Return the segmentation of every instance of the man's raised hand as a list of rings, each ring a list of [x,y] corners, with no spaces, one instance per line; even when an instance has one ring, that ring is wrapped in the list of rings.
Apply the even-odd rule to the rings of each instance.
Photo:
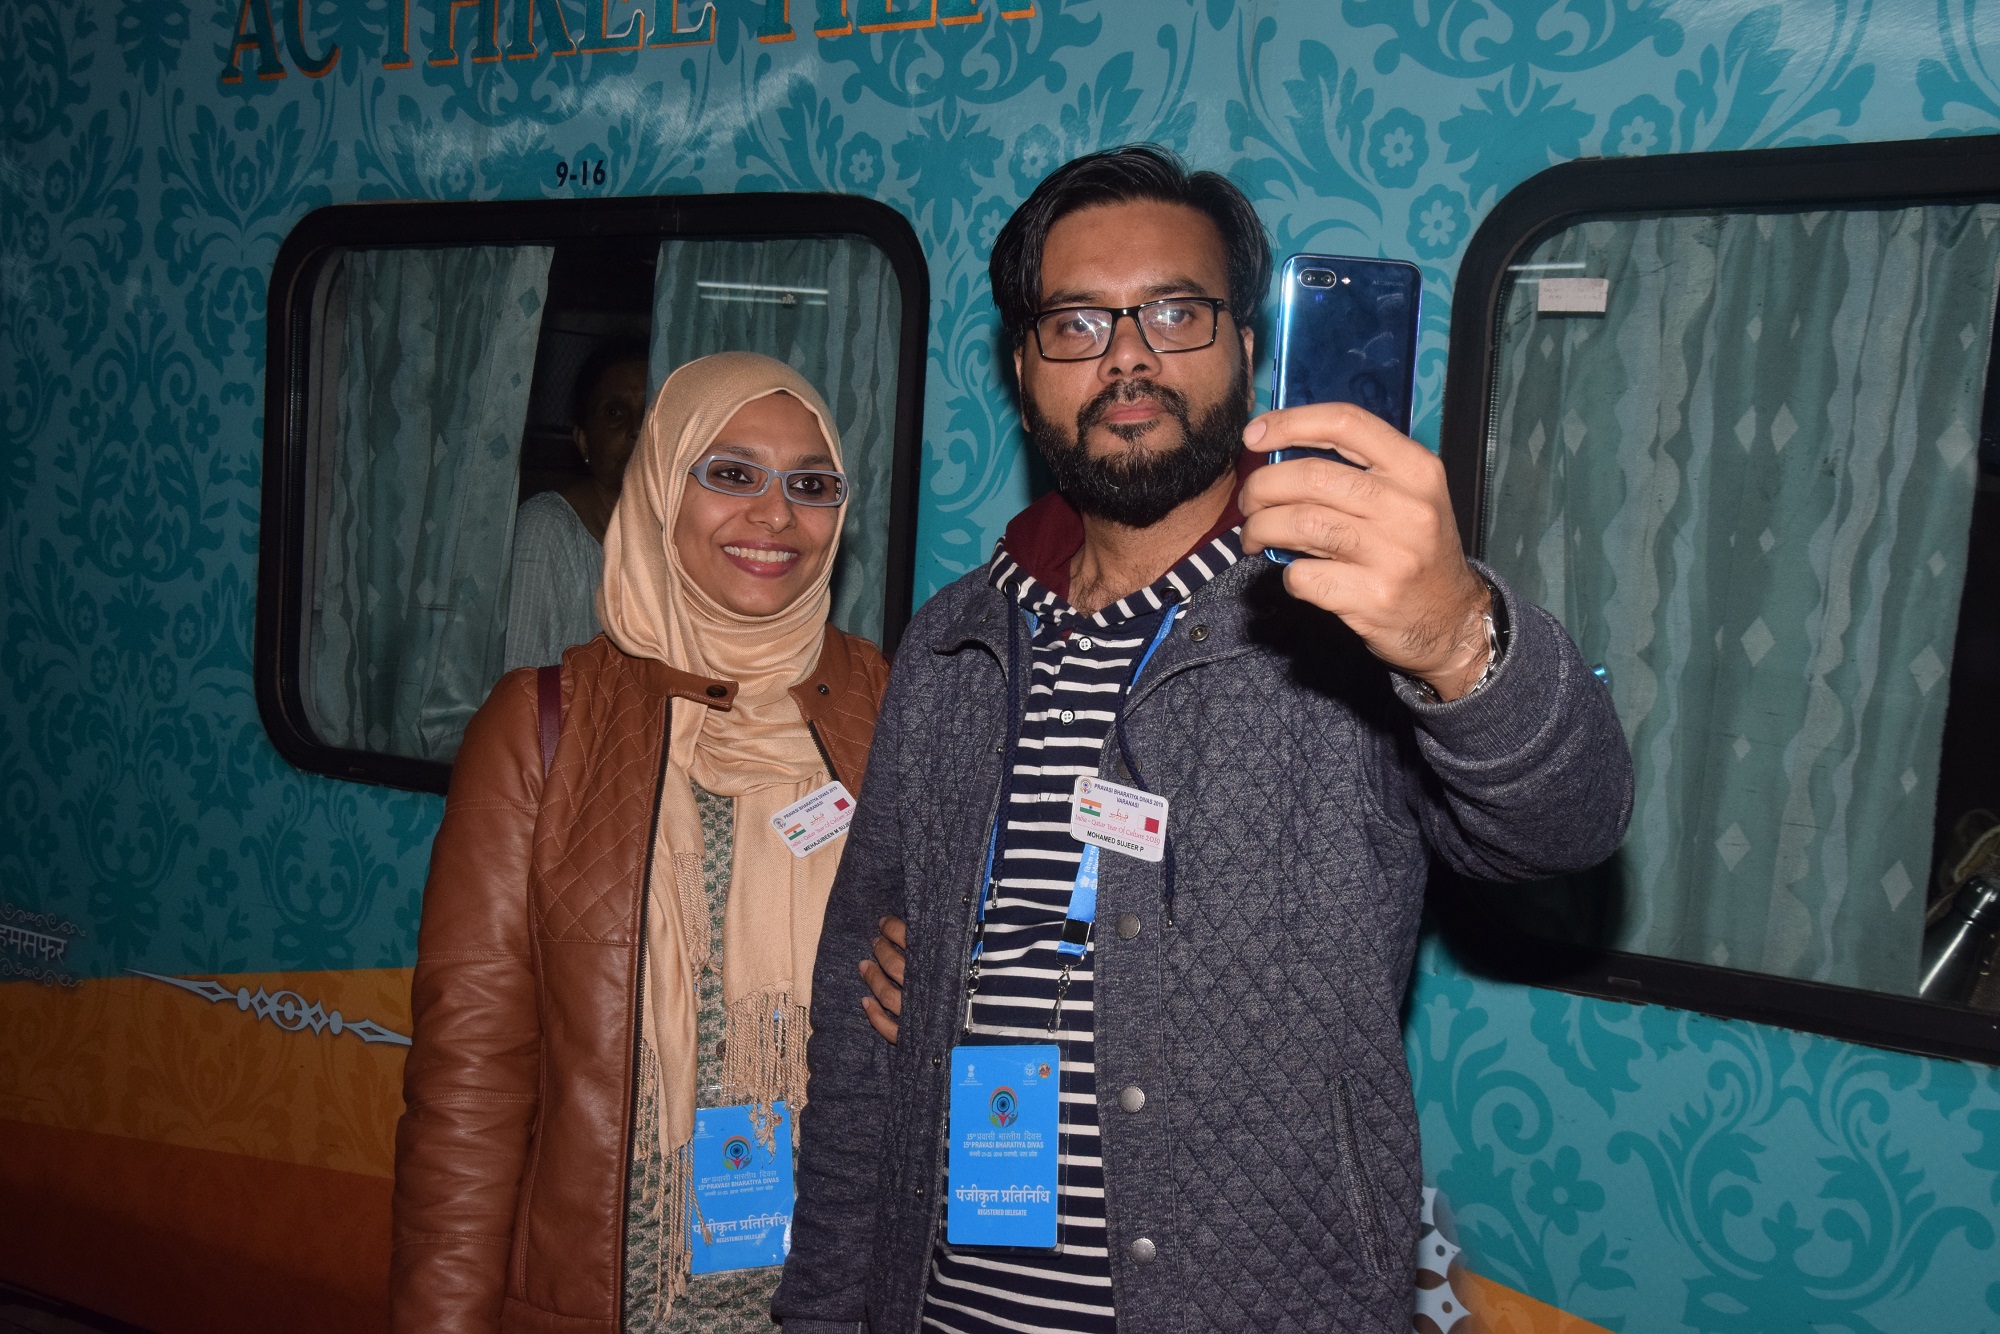
[[[1425,681],[1446,701],[1468,692],[1487,667],[1488,647],[1482,618],[1490,611],[1491,591],[1466,560],[1450,505],[1442,463],[1434,454],[1366,410],[1330,402],[1269,412],[1251,421],[1244,434],[1245,447],[1260,453],[1282,448],[1334,449],[1359,467],[1319,458],[1294,459],[1252,470],[1240,493],[1245,548],[1254,553],[1270,546],[1300,553],[1284,573],[1285,586],[1295,597],[1338,615],[1388,666]]]

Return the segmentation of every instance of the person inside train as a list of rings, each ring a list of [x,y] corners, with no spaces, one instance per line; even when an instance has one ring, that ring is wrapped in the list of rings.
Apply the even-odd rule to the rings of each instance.
[[[820,919],[863,773],[887,669],[878,649],[829,625],[829,582],[847,494],[839,438],[821,395],[791,368],[761,355],[729,351],[679,367],[657,394],[605,536],[605,575],[596,600],[604,631],[556,667],[507,674],[469,725],[431,857],[413,988],[414,1035],[397,1138],[392,1285],[393,1328],[428,1333],[531,1327],[593,1332],[768,1328],[775,1267],[694,1274],[696,1249],[731,1231],[727,1199],[703,1209],[693,1157],[698,1127],[738,1126],[725,1167],[792,1159],[793,1113],[806,1101],[806,1027]],[[803,841],[786,835],[825,815]]]
[[[521,504],[516,516],[504,658],[505,670],[556,663],[565,648],[591,640],[600,630],[593,599],[604,565],[603,543],[645,415],[648,365],[648,347],[638,340],[619,340],[599,345],[578,369],[572,403],[572,439],[587,472],[561,490],[539,492]]]
[[[1236,185],[1148,144],[1090,154],[1048,175],[1001,229],[989,264],[1027,431],[1056,485],[1009,524],[991,562],[938,592],[910,623],[883,708],[869,782],[825,916],[792,1249],[773,1306],[788,1330],[953,1331],[1408,1328],[1422,1175],[1400,1016],[1432,861],[1485,880],[1527,880],[1593,866],[1616,850],[1631,810],[1631,761],[1609,698],[1558,623],[1462,550],[1438,458],[1373,415],[1335,402],[1252,416],[1253,329],[1272,269],[1263,224]],[[1359,467],[1313,458],[1256,466],[1275,447],[1333,447]]]

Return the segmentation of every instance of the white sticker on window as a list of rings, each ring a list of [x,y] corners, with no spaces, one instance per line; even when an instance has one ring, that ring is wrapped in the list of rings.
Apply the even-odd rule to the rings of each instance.
[[[1537,313],[1605,313],[1608,301],[1608,278],[1544,278],[1539,281],[1536,307]]]

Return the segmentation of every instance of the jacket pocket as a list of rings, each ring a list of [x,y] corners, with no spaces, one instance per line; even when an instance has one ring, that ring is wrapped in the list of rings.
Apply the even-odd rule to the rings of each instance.
[[[1360,1229],[1363,1252],[1370,1271],[1379,1280],[1389,1269],[1388,1247],[1384,1216],[1374,1182],[1366,1168],[1357,1131],[1352,1085],[1354,1077],[1351,1071],[1344,1071],[1334,1086],[1334,1128],[1338,1160],[1351,1213]]]

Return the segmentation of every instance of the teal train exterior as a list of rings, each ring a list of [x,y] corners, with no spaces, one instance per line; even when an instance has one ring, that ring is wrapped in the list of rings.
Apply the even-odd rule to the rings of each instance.
[[[1971,0],[921,0],[116,0],[10,0],[0,7],[0,907],[0,1278],[157,1329],[364,1329],[384,1324],[390,1153],[422,889],[441,797],[305,774],[281,759],[260,719],[252,671],[264,451],[268,289],[281,243],[308,212],[331,204],[783,192],[845,193],[879,201],[908,219],[929,266],[928,342],[916,511],[916,600],[979,564],[1030,490],[1028,463],[999,372],[985,258],[1001,222],[1047,170],[1074,154],[1131,140],[1157,140],[1237,179],[1260,207],[1278,250],[1390,255],[1420,263],[1427,288],[1416,434],[1436,443],[1455,279],[1472,232],[1512,188],[1561,161],[2000,132],[2000,14]],[[1441,1231],[1462,1251],[1427,1319],[1464,1329],[2000,1331],[2000,1073],[1985,1063],[1903,1054],[1781,1028],[1489,979],[1434,937],[1422,951],[1407,1008],[1407,1042]]]

